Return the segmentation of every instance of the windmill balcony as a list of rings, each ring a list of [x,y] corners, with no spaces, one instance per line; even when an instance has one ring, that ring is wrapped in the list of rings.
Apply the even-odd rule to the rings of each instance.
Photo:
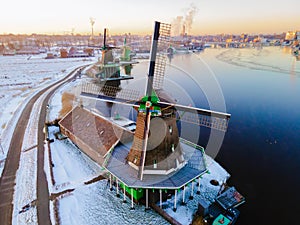
[[[185,160],[183,163],[179,163],[177,159],[176,165],[177,163],[177,167],[176,168],[172,168],[168,170],[164,170],[152,168],[146,168],[146,166],[143,172],[143,174],[154,175],[167,175],[178,170],[179,170],[184,167],[187,163]]]

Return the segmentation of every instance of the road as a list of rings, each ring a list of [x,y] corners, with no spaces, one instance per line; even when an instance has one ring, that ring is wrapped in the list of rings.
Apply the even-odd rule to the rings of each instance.
[[[71,72],[63,79],[43,89],[33,96],[29,102],[26,105],[22,112],[14,130],[9,148],[2,175],[0,179],[0,223],[3,224],[8,225],[12,224],[13,206],[13,196],[17,169],[18,171],[23,140],[30,115],[35,102],[47,91],[55,86],[57,86],[47,94],[42,104],[38,125],[38,132],[37,175],[37,208],[38,224],[49,225],[51,224],[49,206],[49,194],[47,181],[44,169],[44,143],[45,137],[43,132],[46,116],[46,107],[50,98],[59,87],[72,80],[76,75],[75,71],[83,67],[79,67]]]

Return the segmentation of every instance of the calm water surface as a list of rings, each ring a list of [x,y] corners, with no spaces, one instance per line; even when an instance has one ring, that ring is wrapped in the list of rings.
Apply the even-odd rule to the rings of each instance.
[[[300,210],[299,204],[300,200],[300,143],[300,63],[290,54],[288,49],[284,49],[277,47],[268,47],[261,49],[208,49],[196,55],[176,55],[169,61],[170,65],[167,69],[165,88],[167,92],[171,92],[180,104],[189,104],[191,100],[197,107],[206,108],[210,105],[207,94],[218,103],[218,95],[211,96],[217,89],[206,76],[214,76],[219,84],[225,100],[227,111],[232,114],[227,132],[222,146],[216,159],[231,175],[230,184],[236,186],[241,193],[246,197],[246,203],[240,207],[241,214],[237,224],[243,225],[252,224],[300,224],[297,216]],[[141,63],[132,70],[137,80],[133,83],[143,86],[143,78],[147,70],[147,63]],[[206,146],[207,142],[209,131],[201,128],[199,144]],[[208,88],[214,92],[207,93]],[[195,83],[195,77],[200,84]],[[141,74],[140,78],[135,74]],[[191,96],[189,100],[186,95]]]

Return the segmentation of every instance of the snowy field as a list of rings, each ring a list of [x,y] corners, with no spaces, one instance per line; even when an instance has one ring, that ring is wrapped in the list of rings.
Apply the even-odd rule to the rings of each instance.
[[[92,58],[86,59],[54,59],[46,60],[44,55],[39,55],[35,56],[18,56],[6,57],[0,56],[0,88],[1,92],[0,97],[0,173],[1,176],[14,127],[23,109],[33,95],[43,88],[63,78],[74,69],[82,65],[90,64],[97,59]],[[37,131],[39,111],[45,94],[38,99],[35,104],[29,119],[24,138],[27,141],[23,143],[20,159],[20,165],[16,175],[16,182],[14,198],[13,220],[13,224],[37,224],[37,219],[35,203],[36,199],[37,158]],[[27,209],[21,212],[23,208]]]
[[[23,108],[33,95],[38,91],[64,77],[75,68],[79,66],[89,64],[98,59],[92,58],[84,59],[80,58],[60,59],[61,58],[53,59],[45,59],[45,55],[41,54],[34,56],[21,55],[13,56],[0,56],[0,176],[2,173],[3,167],[13,130]]]

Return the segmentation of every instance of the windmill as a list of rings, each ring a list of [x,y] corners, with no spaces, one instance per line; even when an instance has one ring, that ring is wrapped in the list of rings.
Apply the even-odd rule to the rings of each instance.
[[[180,105],[168,101],[157,94],[162,87],[164,78],[166,59],[164,55],[158,53],[164,43],[168,41],[170,37],[170,25],[158,22],[155,22],[154,33],[152,39],[149,68],[145,96],[140,99],[136,98],[135,93],[128,90],[122,90],[116,95],[113,87],[105,87],[99,88],[90,84],[83,85],[81,95],[88,97],[95,97],[105,101],[120,104],[128,104],[133,106],[137,111],[136,128],[132,144],[124,160],[135,172],[135,176],[140,182],[139,187],[148,187],[151,185],[145,180],[152,181],[160,175],[167,176],[173,175],[187,165],[187,161],[184,157],[182,145],[179,135],[177,124],[178,118],[179,120],[223,131],[226,131],[230,117],[230,114],[192,107]],[[118,171],[113,171],[116,166],[108,166],[106,170],[111,171],[117,177],[122,177],[122,175],[118,176]],[[123,174],[123,178],[134,185],[138,185]],[[167,183],[160,183],[160,187],[167,187]],[[173,188],[178,187],[184,184],[177,183]],[[200,172],[200,168],[198,173],[194,177],[199,177]],[[132,105],[130,101],[136,101]],[[148,175],[154,175],[150,179]],[[144,179],[145,174],[148,178]]]
[[[110,46],[107,42],[107,34],[108,32],[106,28],[104,30],[103,43],[102,47],[99,46],[102,54],[101,60],[98,61],[94,66],[87,70],[87,74],[93,77],[98,81],[103,84],[104,84],[117,87],[120,85],[120,81],[122,80],[133,79],[133,78],[134,77],[130,76],[130,71],[127,70],[125,74],[121,74],[121,66],[130,66],[135,63],[138,63],[133,61],[128,61],[124,63],[122,63],[118,60],[114,58],[113,51],[113,49],[119,48],[114,46]]]

